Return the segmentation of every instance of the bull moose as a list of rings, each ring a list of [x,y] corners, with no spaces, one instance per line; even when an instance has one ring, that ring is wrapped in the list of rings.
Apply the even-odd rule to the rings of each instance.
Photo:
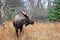
[[[24,17],[23,19],[23,17],[21,18],[17,17],[18,15],[14,18],[13,23],[14,28],[15,27],[17,38],[18,36],[18,30],[19,28],[21,33],[23,29],[23,25],[28,26],[30,23],[31,25],[34,24],[34,21],[29,18],[29,16],[27,16],[27,14],[23,11],[21,11],[21,12]]]

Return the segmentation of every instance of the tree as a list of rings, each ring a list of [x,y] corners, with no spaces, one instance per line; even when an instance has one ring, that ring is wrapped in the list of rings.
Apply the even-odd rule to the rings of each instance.
[[[6,4],[5,5],[5,0],[0,0],[1,5],[0,3],[1,7],[0,5],[0,24],[2,24],[2,17],[4,17],[4,8]]]
[[[2,24],[2,19],[1,21],[2,18],[1,13],[0,11],[0,24]]]
[[[54,0],[53,4],[54,2],[54,8],[50,8],[49,20],[51,22],[60,22],[60,0]]]

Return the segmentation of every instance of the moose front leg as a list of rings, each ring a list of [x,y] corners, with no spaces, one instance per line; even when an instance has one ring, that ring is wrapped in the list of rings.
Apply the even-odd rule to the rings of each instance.
[[[21,25],[20,27],[20,31],[21,33],[23,29],[23,25]]]

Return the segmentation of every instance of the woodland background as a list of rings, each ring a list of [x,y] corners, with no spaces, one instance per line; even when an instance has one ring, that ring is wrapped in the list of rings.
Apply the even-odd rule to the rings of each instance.
[[[19,14],[20,13],[20,10],[24,10],[28,15],[31,15],[31,17],[34,21],[39,21],[39,22],[47,22],[53,20],[54,22],[55,18],[54,17],[52,17],[50,15],[51,14],[51,10],[53,10],[55,4],[55,0],[0,0],[0,25],[2,22],[6,22],[7,20],[12,20],[16,14]],[[58,2],[59,0],[57,0]],[[54,16],[54,14],[52,14]],[[51,19],[51,18],[53,18]],[[51,18],[50,17],[51,17]]]

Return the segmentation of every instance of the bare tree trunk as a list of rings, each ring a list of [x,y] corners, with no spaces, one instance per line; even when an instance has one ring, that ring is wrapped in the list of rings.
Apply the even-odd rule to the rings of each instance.
[[[1,9],[2,3],[1,5],[1,0],[0,1],[0,24],[2,24],[2,18],[1,13]]]
[[[1,2],[3,5],[1,7],[1,12],[3,18],[4,15],[4,10],[5,4],[5,0],[1,0]]]
[[[52,7],[51,6],[51,0],[48,0],[48,8]],[[47,13],[50,14],[50,12]]]
[[[0,22],[2,23],[2,17],[4,17],[4,10],[5,4],[5,0],[1,0],[1,3],[2,5],[0,9],[0,20],[1,18]]]
[[[40,8],[41,17],[41,21],[42,19],[44,23],[45,20],[45,14],[44,16],[45,12],[44,14],[44,8],[42,2],[42,0],[38,0],[37,6],[41,7]]]
[[[51,7],[51,0],[48,0],[48,7]]]
[[[34,7],[34,0],[29,0],[31,4],[31,7]]]
[[[0,12],[0,24],[2,24],[2,20],[1,11]]]

